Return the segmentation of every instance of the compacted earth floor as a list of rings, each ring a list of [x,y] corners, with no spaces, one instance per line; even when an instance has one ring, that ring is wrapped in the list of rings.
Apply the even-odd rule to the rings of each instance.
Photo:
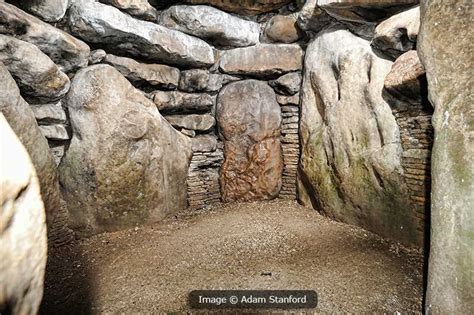
[[[198,289],[296,289],[315,290],[318,294],[318,307],[305,313],[320,312],[326,313],[343,312],[422,312],[423,277],[422,272],[423,258],[420,252],[383,239],[367,231],[328,219],[291,201],[273,201],[217,205],[196,214],[182,213],[159,224],[97,235],[91,238],[77,241],[72,245],[50,250],[46,278],[44,298],[41,313],[46,314],[99,313],[127,313],[188,312],[187,296],[190,291]]]

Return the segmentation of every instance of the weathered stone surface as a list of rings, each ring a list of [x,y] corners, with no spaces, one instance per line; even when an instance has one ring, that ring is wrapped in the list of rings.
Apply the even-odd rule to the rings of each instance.
[[[214,54],[211,46],[199,39],[167,28],[153,23],[135,19],[113,7],[89,0],[78,0],[73,2],[69,10],[69,28],[73,34],[89,42],[111,46],[114,50],[122,51],[134,56],[140,56],[151,60],[173,64],[179,64],[183,66],[211,66],[214,62]]]
[[[401,13],[394,15],[379,24],[375,29],[374,37],[372,41],[372,46],[392,57],[396,58],[407,51],[415,48],[416,41],[420,24],[420,12],[418,6]]]
[[[190,92],[215,92],[220,90],[222,86],[230,82],[240,80],[240,78],[234,76],[223,74],[217,74],[211,73],[207,70],[203,69],[193,69],[182,71],[179,84],[179,89],[183,91]]]
[[[409,216],[409,199],[402,176],[400,140],[396,123],[389,106],[382,97],[384,79],[390,70],[392,63],[375,55],[370,46],[369,42],[354,35],[345,29],[333,28],[320,33],[309,45],[307,51],[302,89],[300,131],[302,147],[299,178],[299,200],[306,205],[310,205],[328,215],[344,222],[361,226],[376,233],[408,243],[422,244],[422,232],[416,230],[417,222]]]
[[[82,234],[88,234],[119,229],[149,222],[156,222],[165,216],[186,206],[185,180],[191,155],[191,145],[188,138],[172,128],[159,113],[155,105],[136,89],[113,67],[106,65],[95,65],[79,71],[72,82],[67,98],[67,104],[73,130],[73,135],[69,148],[60,164],[60,179],[71,216],[72,226]]]
[[[180,73],[179,69],[165,65],[140,63],[130,58],[114,56],[116,55],[107,54],[104,60],[104,62],[114,66],[117,70],[134,84],[136,85],[147,84],[156,87],[171,89],[175,89],[178,85]]]
[[[224,73],[251,75],[258,77],[263,77],[281,75],[288,72],[300,70],[302,67],[302,58],[304,53],[300,46],[293,44],[262,44],[244,48],[239,48],[225,51],[221,58],[219,66]]]
[[[269,83],[274,89],[277,93],[282,94],[293,95],[297,93],[300,89],[302,77],[300,72],[292,72],[294,73],[289,73],[282,76],[275,80],[270,81]]]
[[[60,196],[57,171],[56,166],[49,150],[47,141],[41,132],[36,122],[35,117],[29,105],[21,98],[19,90],[10,74],[5,67],[0,64],[0,99],[0,110],[28,152],[37,173],[40,184],[42,198],[45,206],[48,229],[48,239],[52,245],[68,242],[72,237],[71,231],[64,225],[67,217],[67,211],[61,203]]]
[[[2,1],[0,4],[0,34],[10,35],[22,40],[36,45],[40,50],[51,58],[59,67],[61,71],[67,72],[87,65],[90,49],[85,43],[62,31],[26,13],[12,5],[6,3]]]
[[[298,92],[297,94],[291,96],[277,95],[277,102],[281,105],[290,105],[299,106],[299,104],[300,96]]]
[[[60,141],[67,140],[71,139],[64,125],[56,124],[53,125],[40,125],[39,128],[44,136],[48,139],[51,140],[55,140]]]
[[[326,11],[331,16],[339,20],[355,22],[361,23],[378,21],[389,16],[401,8],[417,4],[419,0],[317,0],[317,5]]]
[[[474,312],[474,281],[473,274],[474,266],[473,251],[474,219],[474,167],[474,119],[472,72],[474,67],[473,52],[474,34],[471,29],[474,18],[472,1],[438,0],[427,1],[423,0],[419,2],[421,7],[421,27],[417,45],[420,58],[426,70],[428,82],[429,97],[435,108],[433,119],[435,135],[431,166],[432,172],[431,244],[430,249],[427,292],[426,312],[436,314],[469,314]]]
[[[41,124],[62,124],[66,123],[66,114],[61,105],[61,101],[56,103],[45,104],[37,105],[31,105],[31,108],[38,123]]]
[[[253,80],[246,80],[232,83],[223,88],[218,97],[217,106],[217,117],[220,136],[224,142],[224,153],[225,159],[221,169],[220,178],[223,201],[271,199],[277,197],[282,183],[281,178],[283,165],[280,141],[280,127],[281,121],[280,108],[275,99],[275,92],[264,82]]]
[[[269,20],[266,25],[264,33],[272,42],[291,43],[296,42],[301,36],[300,31],[296,22],[296,17],[293,15],[276,15]]]
[[[291,0],[185,0],[185,2],[195,4],[208,4],[223,10],[244,15],[255,15],[275,10],[280,8],[285,5],[293,1]]]
[[[217,148],[218,140],[217,142],[217,137],[214,135],[200,135],[192,139],[192,146],[193,152],[211,152],[216,150]]]
[[[163,25],[169,28],[202,38],[216,45],[242,47],[254,45],[259,42],[260,27],[258,23],[242,19],[209,6],[198,6],[176,5],[160,13],[159,24]]]
[[[50,22],[55,22],[61,19],[64,15],[67,9],[68,4],[68,0],[14,0],[13,3],[20,6],[24,10],[40,18],[45,21]]]
[[[319,32],[324,26],[330,23],[331,19],[327,13],[323,10],[317,6],[317,0],[307,0],[304,5],[301,9],[297,14],[297,23],[300,29],[307,31]]]
[[[41,101],[53,101],[60,98],[66,94],[69,88],[70,83],[67,75],[60,71],[51,59],[40,51],[36,46],[27,42],[8,36],[0,35],[0,60],[7,68],[16,81],[20,88],[22,95],[34,98]]]
[[[0,217],[0,310],[7,310],[12,314],[37,314],[43,293],[43,283],[47,253],[45,214],[37,176],[27,152],[0,112],[0,165],[0,202],[1,206]]]
[[[88,59],[88,64],[90,65],[99,63],[103,61],[107,54],[103,49],[96,49],[98,50],[91,51],[90,55]]]
[[[426,85],[425,71],[423,66],[420,61],[416,50],[412,50],[405,53],[395,60],[390,71],[385,79],[384,86],[384,91],[393,97],[403,101],[414,102],[420,103],[421,99],[421,84]]]
[[[180,128],[184,128],[189,130],[202,131],[207,131],[213,128],[215,124],[215,120],[213,116],[209,114],[201,114],[203,115],[195,114],[188,115],[168,115],[164,117],[172,126]]]
[[[149,21],[156,22],[158,17],[158,11],[152,6],[150,4],[147,0],[101,0],[99,1],[111,5],[137,18]]]
[[[211,109],[215,102],[214,97],[208,94],[202,93],[187,93],[176,91],[155,91],[149,94],[150,97],[156,105],[159,110],[165,112],[184,112],[207,111]]]

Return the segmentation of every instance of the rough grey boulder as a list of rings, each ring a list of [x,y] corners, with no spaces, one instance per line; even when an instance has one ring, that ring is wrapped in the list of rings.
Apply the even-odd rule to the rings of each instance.
[[[61,100],[60,102],[54,103],[35,105],[31,104],[31,108],[38,123],[41,124],[65,124],[67,120],[65,112],[61,105]]]
[[[35,45],[44,53],[50,57],[52,61],[56,63],[63,72],[67,72],[87,65],[90,51],[89,46],[83,42],[64,32],[28,14],[14,6],[1,1],[0,4],[0,34],[10,35],[17,38]]]
[[[58,179],[58,175],[55,163],[49,149],[48,142],[42,134],[36,122],[34,114],[29,105],[23,99],[15,82],[5,67],[0,64],[0,99],[0,110],[28,152],[37,173],[40,184],[41,193],[46,211],[46,216],[48,227],[48,239],[51,244],[58,245],[65,243],[71,240],[73,235],[66,225],[67,221],[67,210],[61,202]]]
[[[302,77],[300,72],[293,72],[284,75],[275,80],[270,81],[269,84],[273,87],[276,92],[280,94],[293,95],[297,93],[300,89]]]
[[[62,141],[69,140],[70,138],[69,134],[65,126],[60,124],[50,124],[46,125],[40,125],[39,128],[44,136],[45,137],[49,140]]]
[[[134,59],[107,54],[102,62],[104,62],[113,66],[130,81],[135,85],[147,84],[156,87],[168,89],[173,89],[177,87],[179,81],[180,73],[179,69],[165,65],[140,63],[134,60]]]
[[[186,181],[187,171],[192,152],[190,140],[173,128],[159,113],[155,105],[136,89],[115,69],[108,65],[94,65],[79,71],[73,79],[70,91],[67,96],[67,103],[73,134],[69,148],[59,165],[60,179],[71,216],[71,226],[84,235],[120,229],[146,223],[158,221],[169,214],[186,207]]]
[[[222,72],[232,74],[251,75],[257,77],[268,77],[281,75],[293,71],[301,70],[302,66],[302,60],[304,52],[298,44],[261,44],[255,46],[233,49],[223,52],[219,66]]]
[[[474,66],[473,53],[474,34],[471,29],[474,18],[474,11],[471,1],[442,0],[421,0],[420,4],[421,10],[421,27],[417,45],[420,58],[426,70],[428,85],[429,97],[435,108],[433,119],[435,135],[432,157],[431,232],[427,292],[425,309],[427,313],[438,314],[474,314],[474,280],[473,276],[474,266],[473,252],[474,234],[474,118],[472,70]]]
[[[178,64],[184,66],[194,67],[209,66],[214,64],[214,55],[212,47],[205,42],[195,37],[149,22],[138,20],[113,7],[89,0],[78,0],[73,2],[69,10],[69,28],[74,35],[91,43],[96,43],[109,46],[118,51],[122,51],[133,56],[140,56],[161,63]]]
[[[60,20],[64,16],[67,9],[68,3],[69,0],[19,0],[17,1],[21,8],[45,21],[50,22],[55,22]]]
[[[188,115],[168,115],[164,118],[173,126],[179,128],[184,128],[189,130],[202,131],[209,131],[214,127],[215,123],[215,119],[212,115],[208,114],[192,114]]]
[[[260,27],[258,23],[240,18],[209,6],[198,6],[176,5],[160,13],[158,23],[169,28],[202,38],[216,45],[242,47],[254,45],[259,42]]]
[[[41,198],[39,185],[35,170],[27,152],[0,112],[0,202],[1,206],[0,219],[0,310],[5,310],[13,314],[37,314],[43,294],[43,283],[47,254],[47,247],[45,217],[44,207]]]
[[[215,102],[215,98],[208,94],[202,93],[186,93],[178,91],[155,91],[149,94],[149,96],[153,101],[156,105],[159,110],[163,112],[179,112],[183,113],[186,112],[207,111],[211,109]]]
[[[34,45],[24,41],[16,39],[10,36],[0,35],[0,60],[7,68],[16,81],[19,86],[23,96],[36,99],[40,101],[54,101],[64,96],[68,91],[70,84],[68,76],[59,70],[55,63],[46,55],[44,54]]]
[[[291,3],[292,0],[230,0],[185,0],[185,2],[195,4],[208,4],[223,10],[226,11],[236,13],[243,15],[256,15],[278,9],[287,4]]]
[[[146,0],[101,0],[99,1],[111,5],[137,18],[153,22],[156,22],[158,17],[158,11]]]
[[[283,163],[280,140],[280,132],[281,118],[280,107],[276,101],[274,91],[265,82],[254,80],[245,80],[237,82],[230,83],[221,90],[218,97],[216,114],[218,122],[219,133],[224,142],[224,153],[225,159],[220,170],[220,178],[222,197],[222,201],[253,200],[261,200],[272,199],[278,196],[282,183],[282,177]]]
[[[376,28],[372,42],[372,46],[392,57],[396,58],[407,51],[415,48],[418,32],[420,25],[420,15],[419,6],[417,6],[408,10],[392,16],[379,24]]]
[[[299,200],[304,204],[318,209],[329,216],[348,223],[358,225],[387,237],[391,237],[403,242],[421,245],[423,233],[416,230],[418,219],[409,210],[409,196],[402,176],[401,155],[401,147],[398,128],[389,106],[382,98],[383,81],[390,70],[392,63],[375,55],[370,46],[369,42],[354,35],[347,30],[337,27],[322,32],[308,45],[301,93],[301,118],[300,133],[302,149],[298,182],[299,190]]]
[[[237,81],[241,78],[233,76],[224,74],[211,73],[207,70],[203,69],[182,70],[179,85],[179,89],[183,91],[190,92],[215,92],[220,90],[222,86],[230,82]]]

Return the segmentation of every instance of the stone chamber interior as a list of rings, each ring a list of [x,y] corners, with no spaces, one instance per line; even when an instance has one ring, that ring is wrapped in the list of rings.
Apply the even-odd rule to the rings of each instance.
[[[192,312],[186,300],[190,291],[200,289],[304,289],[318,292],[318,307],[292,313],[389,313],[474,314],[474,119],[472,71],[474,54],[472,28],[474,10],[472,0],[188,0],[182,1],[132,0],[0,0],[0,127],[1,133],[0,314],[137,313],[171,313]]]

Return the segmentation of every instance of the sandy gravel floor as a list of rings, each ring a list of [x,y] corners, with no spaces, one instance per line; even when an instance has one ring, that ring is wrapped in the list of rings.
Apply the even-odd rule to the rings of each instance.
[[[41,312],[47,314],[98,313],[147,313],[188,311],[187,296],[189,291],[197,289],[305,289],[318,291],[319,305],[313,312],[333,313],[338,312],[421,312],[422,299],[422,256],[420,252],[408,249],[358,228],[332,221],[289,200],[217,206],[193,215],[180,214],[159,224],[99,235],[50,252],[45,287],[45,295]]]

